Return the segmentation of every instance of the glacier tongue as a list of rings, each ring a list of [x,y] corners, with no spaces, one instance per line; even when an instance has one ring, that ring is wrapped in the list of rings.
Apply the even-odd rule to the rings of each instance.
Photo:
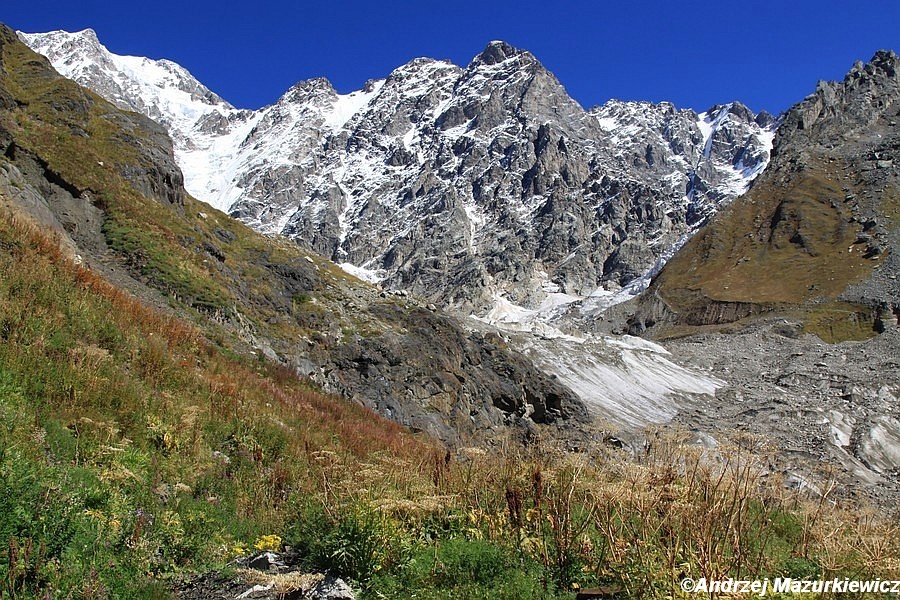
[[[581,340],[574,340],[568,337],[548,338],[525,338],[515,346],[546,372],[555,374],[561,382],[577,394],[596,418],[621,428],[635,430],[651,425],[670,421],[679,412],[678,399],[688,395],[714,395],[717,388],[726,385],[721,380],[680,367],[667,358],[667,352],[660,347],[648,348],[641,339],[624,336],[620,338],[588,336]]]
[[[471,317],[481,328],[486,325],[503,333],[511,347],[526,355],[544,372],[554,375],[578,396],[596,419],[607,427],[636,431],[649,425],[670,422],[679,411],[679,400],[698,395],[713,396],[725,383],[717,378],[680,366],[669,360],[669,352],[661,346],[638,337],[565,333],[553,325],[557,318],[571,304],[580,300],[563,294],[551,293],[539,309],[532,310],[517,306],[501,296],[495,297],[495,305],[484,317]]]

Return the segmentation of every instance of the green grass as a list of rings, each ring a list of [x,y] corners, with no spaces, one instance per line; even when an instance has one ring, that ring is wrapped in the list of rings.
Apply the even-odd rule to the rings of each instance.
[[[816,335],[825,342],[834,343],[849,340],[864,340],[873,337],[877,334],[871,308],[861,305],[843,302],[832,302],[811,307],[806,316],[803,326],[804,333],[810,333]]]
[[[679,289],[696,290],[711,299],[729,302],[748,302],[760,304],[801,303],[820,297],[833,297],[842,292],[846,286],[867,276],[877,262],[863,258],[860,250],[852,251],[859,227],[851,222],[852,214],[843,201],[842,182],[833,176],[819,175],[811,168],[809,172],[799,175],[789,187],[759,186],[714,217],[715,226],[706,228],[686,244],[685,249],[675,257],[660,278],[662,293]]]
[[[101,586],[106,596],[131,597],[141,585],[155,590],[155,581],[177,571],[222,564],[234,543],[282,529],[288,518],[286,496],[318,485],[317,466],[311,457],[316,451],[365,456],[375,451],[416,452],[421,444],[363,408],[313,393],[305,385],[275,367],[256,364],[253,370],[218,353],[190,325],[147,309],[82,268],[67,262],[49,240],[5,218],[0,225],[0,343],[0,471],[3,480],[0,513],[0,540],[11,547],[0,553],[0,576],[13,590],[78,589],[83,585]],[[26,561],[13,547],[27,544],[37,549]]]
[[[755,577],[776,574],[900,578],[897,522],[864,511],[810,504],[752,468],[766,459],[724,443],[714,454],[673,440],[660,440],[636,462],[597,445],[576,456],[539,441],[533,447],[449,453],[349,401],[321,395],[288,368],[240,353],[229,319],[290,339],[324,333],[372,334],[389,327],[417,328],[416,313],[386,300],[366,321],[344,316],[342,290],[359,284],[322,259],[296,275],[299,288],[286,295],[273,288],[271,271],[308,264],[307,255],[289,243],[268,239],[187,197],[179,207],[140,196],[121,175],[122,168],[144,164],[133,143],[146,133],[122,130],[123,117],[90,93],[49,75],[45,64],[17,42],[3,44],[2,84],[21,102],[19,108],[0,115],[0,124],[59,176],[94,198],[105,213],[104,236],[131,272],[169,295],[174,314],[161,314],[66,258],[52,239],[8,214],[0,214],[0,597],[166,598],[176,576],[224,568],[231,557],[279,538],[301,551],[309,569],[327,570],[350,579],[365,598],[571,598],[577,586],[616,585],[630,597],[678,597],[679,575]],[[221,262],[203,250],[208,243],[226,258]]]

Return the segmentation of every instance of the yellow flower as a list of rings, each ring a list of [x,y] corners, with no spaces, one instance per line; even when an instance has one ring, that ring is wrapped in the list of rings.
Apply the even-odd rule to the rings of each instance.
[[[282,538],[280,536],[272,534],[274,535],[264,535],[258,538],[254,544],[254,549],[261,551],[271,551],[275,552],[280,550],[282,542]]]

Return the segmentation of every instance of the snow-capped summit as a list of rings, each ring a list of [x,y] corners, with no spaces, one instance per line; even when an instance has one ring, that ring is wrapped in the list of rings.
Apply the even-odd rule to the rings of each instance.
[[[44,34],[19,33],[20,38],[34,49],[47,57],[62,74],[96,91],[120,107],[145,113],[172,129],[180,130],[193,124],[202,114],[216,108],[233,109],[231,105],[205,87],[185,69],[172,61],[115,55],[102,46],[92,28],[75,33],[56,31]]]
[[[231,151],[216,141],[236,127],[249,121],[253,111],[238,110],[203,85],[184,68],[171,61],[113,54],[100,43],[92,28],[73,33],[62,31],[32,34],[18,32],[19,38],[37,52],[46,56],[61,74],[93,90],[118,107],[142,113],[165,126],[173,140],[177,160],[185,176],[185,186],[189,193],[207,201],[219,208],[227,208],[208,190],[229,188],[231,178],[220,171]]]
[[[299,82],[273,104],[256,111],[236,109],[197,82],[187,71],[171,62],[113,55],[88,30],[77,33],[19,34],[25,42],[48,57],[60,72],[119,104],[144,113],[169,127],[189,193],[267,233],[282,233],[340,263],[350,264],[357,275],[408,289],[439,302],[475,309],[488,306],[501,294],[522,305],[540,301],[550,288],[575,296],[588,296],[600,287],[614,289],[644,275],[717,208],[745,190],[767,163],[774,127],[770,117],[758,117],[738,103],[716,107],[702,114],[670,105],[614,101],[586,112],[532,54],[499,41],[492,42],[464,68],[442,61],[419,57],[351,94],[339,94],[325,78]]]

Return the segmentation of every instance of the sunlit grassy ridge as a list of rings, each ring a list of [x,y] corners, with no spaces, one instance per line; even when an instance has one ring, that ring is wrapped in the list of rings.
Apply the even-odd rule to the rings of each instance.
[[[805,171],[796,175],[786,184],[777,185],[768,180],[723,210],[675,255],[654,283],[656,293],[678,316],[679,325],[659,334],[665,336],[689,333],[693,328],[751,319],[760,314],[775,313],[797,319],[804,323],[804,330],[830,342],[874,337],[874,306],[835,301],[847,287],[868,278],[884,256],[867,256],[860,225],[853,217],[851,198],[860,192],[850,174],[824,160],[811,160]],[[880,199],[880,212],[888,216],[897,198],[889,188]]]
[[[798,303],[820,296],[835,297],[851,282],[858,280],[871,272],[874,261],[864,258],[862,252],[853,250],[859,227],[851,224],[852,215],[846,204],[839,179],[835,176],[809,174],[800,176],[787,188],[768,186],[756,189],[724,210],[715,220],[717,226],[705,228],[691,244],[691,251],[673,257],[673,267],[666,272],[666,285],[695,289],[714,300],[765,304]]]

